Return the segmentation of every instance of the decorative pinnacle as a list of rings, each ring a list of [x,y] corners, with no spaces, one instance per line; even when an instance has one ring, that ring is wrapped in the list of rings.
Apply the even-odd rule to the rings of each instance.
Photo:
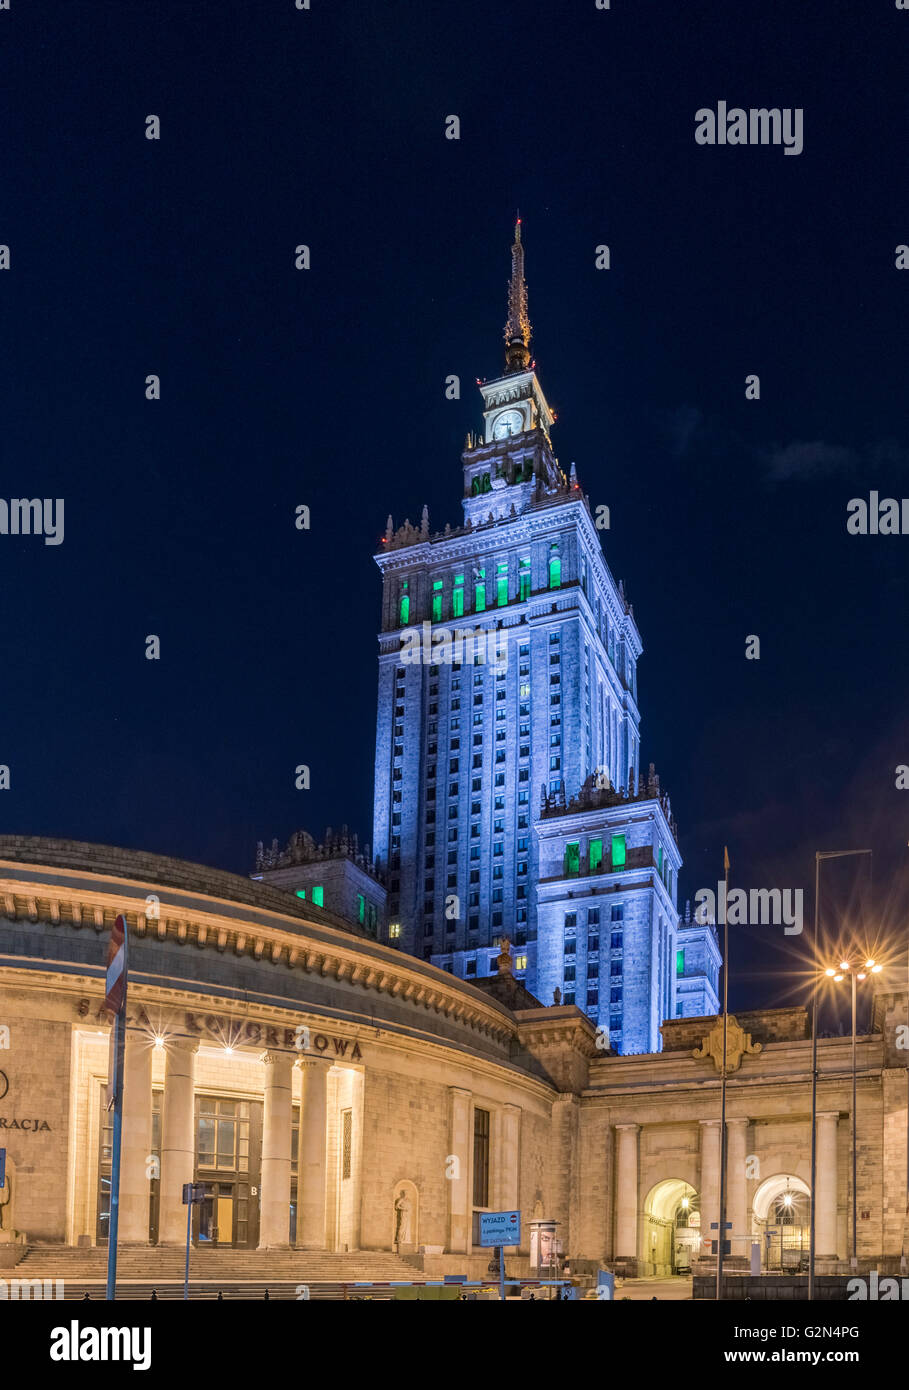
[[[518,213],[515,226],[515,238],[512,248],[512,270],[508,294],[508,318],[504,331],[506,347],[506,367],[509,372],[525,370],[530,361],[529,345],[531,334],[531,326],[528,314],[528,297],[524,274],[524,252],[521,237],[521,220]]]

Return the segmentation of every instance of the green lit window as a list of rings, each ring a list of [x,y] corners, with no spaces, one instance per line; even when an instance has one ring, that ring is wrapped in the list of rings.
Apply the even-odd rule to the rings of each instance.
[[[662,876],[663,868],[663,848],[660,844],[657,851],[657,863],[658,871]]]
[[[507,562],[497,565],[497,606],[501,607],[507,605],[508,601],[508,567]]]
[[[296,896],[302,899],[306,899],[307,893],[307,889],[296,890]]]
[[[442,596],[443,580],[433,582],[432,609],[432,621],[437,621],[441,620],[442,614]]]
[[[564,872],[566,876],[578,876],[580,865],[579,842],[568,843],[565,848],[564,865]]]
[[[404,580],[402,584],[402,594],[400,600],[400,611],[399,622],[401,626],[406,625],[409,621],[410,598],[407,592],[408,586],[408,581]]]
[[[559,588],[561,584],[561,562],[560,557],[556,554],[551,554],[549,564],[549,586],[550,590]]]
[[[323,901],[324,897],[324,887],[321,885],[315,885],[312,889],[312,902],[320,907],[324,905]]]
[[[477,571],[477,576],[475,586],[475,612],[481,612],[486,610],[485,569],[481,569]]]
[[[364,894],[358,894],[357,897],[358,921],[359,924],[364,924],[365,912],[366,904]]]
[[[676,950],[676,973],[678,977],[684,974],[685,964],[685,953],[684,949]]]
[[[603,846],[602,839],[591,839],[589,846],[589,858],[590,872],[594,873],[598,871],[602,863],[603,853]]]
[[[611,858],[613,870],[625,866],[626,862],[626,838],[624,834],[612,835],[611,846]]]
[[[454,587],[452,595],[452,609],[453,617],[457,618],[463,616],[464,610],[464,575],[456,575],[454,582]]]
[[[519,601],[526,601],[530,596],[530,559],[521,559],[519,571]]]

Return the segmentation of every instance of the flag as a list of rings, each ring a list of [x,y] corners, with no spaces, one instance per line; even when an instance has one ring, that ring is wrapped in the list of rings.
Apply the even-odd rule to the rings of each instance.
[[[105,1007],[110,1013],[119,1014],[123,1007],[126,988],[126,923],[122,914],[117,916],[111,934],[107,962]]]

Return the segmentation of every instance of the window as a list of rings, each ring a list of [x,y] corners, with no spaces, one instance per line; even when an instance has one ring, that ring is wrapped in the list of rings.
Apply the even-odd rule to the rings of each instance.
[[[485,569],[480,569],[476,571],[475,589],[475,612],[479,613],[485,611],[486,607],[485,578]]]
[[[626,838],[624,834],[613,834],[611,844],[611,860],[613,870],[624,867],[626,863]]]
[[[295,894],[297,897],[305,900],[307,895],[307,891],[305,888],[297,890]]]
[[[599,908],[592,908],[588,910],[587,922],[589,930],[597,926],[598,929],[600,918],[600,912]]]
[[[676,950],[676,975],[681,977],[684,973],[685,967],[685,949]]]
[[[432,607],[432,621],[435,622],[441,620],[442,614],[442,595],[443,581],[440,580],[433,583]]]
[[[389,924],[389,938],[393,940],[401,938],[401,926],[400,922],[393,922]]]
[[[518,970],[526,970],[527,966],[527,955],[517,955],[515,959],[515,968]]]
[[[530,558],[522,558],[519,563],[519,601],[526,601],[530,596],[530,583],[531,579],[530,570]]]
[[[408,581],[404,580],[402,584],[402,593],[400,598],[399,625],[404,626],[409,622],[410,600],[409,596],[406,592],[408,588]]]
[[[489,1203],[490,1118],[490,1112],[475,1107],[474,1114],[473,1177],[473,1205],[479,1207],[487,1207]]]
[[[342,1170],[341,1174],[342,1180],[350,1179],[351,1175],[352,1131],[352,1112],[349,1108],[341,1112],[342,1128]]]
[[[563,978],[565,983],[574,983],[576,978],[576,968],[574,964],[564,966],[564,974]]]
[[[611,922],[615,923],[624,921],[623,920],[624,913],[623,904],[611,906]]]
[[[506,562],[497,564],[497,607],[507,606],[508,601],[508,564]]]
[[[579,848],[579,842],[574,842],[566,844],[564,855],[564,875],[570,877],[578,876],[580,863]]]
[[[464,610],[464,575],[456,575],[454,581],[454,586],[452,594],[452,609],[453,617],[457,618],[463,616]]]
[[[324,904],[324,889],[323,885],[315,885],[312,889],[312,902],[316,905],[322,907]]]
[[[357,894],[357,905],[358,923],[362,925],[365,920],[365,898],[363,894]]]
[[[557,553],[551,553],[549,563],[549,586],[550,590],[559,588],[561,584],[561,560]],[[555,546],[553,546],[553,552],[555,551]]]
[[[602,863],[603,851],[602,839],[592,839],[589,843],[589,866],[591,874],[599,872]]]

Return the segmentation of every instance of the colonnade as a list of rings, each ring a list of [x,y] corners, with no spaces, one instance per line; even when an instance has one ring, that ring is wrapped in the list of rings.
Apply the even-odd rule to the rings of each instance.
[[[293,1067],[298,1065],[304,1078],[298,1151],[296,1247],[304,1249],[326,1249],[328,1061],[317,1058],[297,1058],[282,1052],[264,1053],[265,1077],[259,1205],[259,1249],[289,1249],[292,1165]],[[182,1200],[183,1186],[194,1181],[196,1142],[195,1101],[195,1059],[200,1043],[187,1037],[167,1040],[160,1158],[159,1245],[182,1245],[186,1238],[186,1208]],[[126,1045],[120,1191],[119,1240],[125,1244],[148,1243],[150,1164],[152,1160],[152,1050],[145,1038],[128,1036]]]

